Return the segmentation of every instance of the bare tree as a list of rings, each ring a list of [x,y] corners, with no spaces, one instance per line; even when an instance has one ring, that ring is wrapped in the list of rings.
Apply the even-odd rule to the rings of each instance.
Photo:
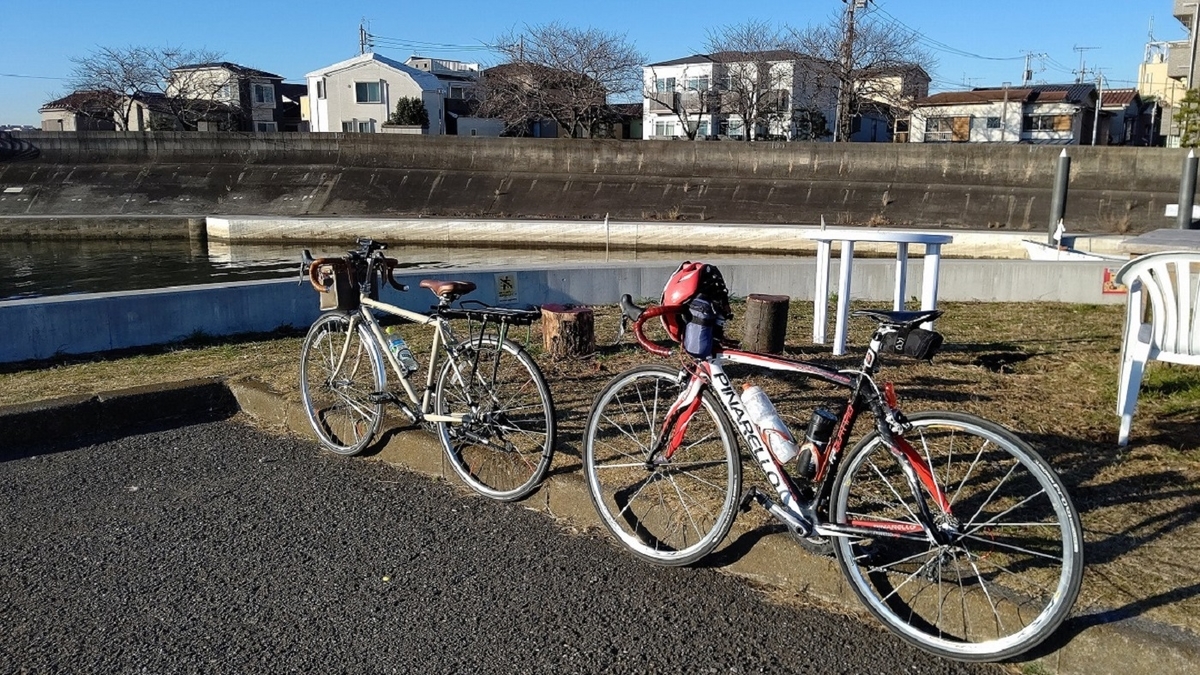
[[[892,121],[899,115],[908,115],[916,98],[927,95],[928,77],[936,62],[931,53],[921,47],[917,35],[903,26],[881,19],[869,10],[869,4],[850,1],[845,11],[833,14],[826,23],[792,31],[791,40],[797,49],[812,58],[805,63],[803,76],[817,88],[832,92],[837,99],[835,141],[850,140],[855,118],[867,112],[874,112]]]
[[[594,136],[604,122],[610,121],[612,112],[608,102],[610,98],[630,98],[641,90],[640,66],[646,58],[626,41],[625,36],[592,29],[577,29],[557,23],[528,27],[522,32],[511,32],[496,39],[496,48],[508,62],[488,70],[480,83],[482,101],[481,114],[503,118],[510,128],[519,128],[533,119],[550,119],[570,135]]]
[[[785,131],[782,126],[792,106],[795,71],[794,64],[800,55],[785,40],[785,34],[778,28],[764,21],[752,20],[745,23],[709,30],[706,45],[714,62],[714,76],[720,96],[720,111],[725,114],[731,113],[739,117],[744,126],[744,139],[750,141],[764,134],[771,135]]]
[[[138,105],[145,105],[157,113],[174,117],[183,128],[194,128],[195,121],[213,109],[216,91],[229,83],[191,82],[188,75],[173,75],[174,69],[191,64],[214,62],[221,58],[219,54],[207,51],[133,46],[122,48],[102,47],[86,55],[72,58],[74,69],[68,83],[75,91],[92,93],[92,104],[111,114],[119,130],[129,130]]]

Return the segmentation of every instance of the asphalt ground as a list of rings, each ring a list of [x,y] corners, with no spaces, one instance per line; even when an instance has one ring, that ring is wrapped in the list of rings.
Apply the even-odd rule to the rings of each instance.
[[[335,456],[302,439],[268,434],[234,419],[181,425],[166,419],[154,430],[125,435],[112,426],[69,430],[70,409],[59,409],[59,425],[43,427],[42,441],[5,442],[0,452],[0,673],[376,672],[587,673],[997,673],[1001,668],[946,662],[913,649],[878,627],[841,612],[772,602],[744,580],[706,568],[659,568],[639,562],[599,536],[574,529],[525,506],[500,504],[467,494],[453,483],[403,470],[387,462]],[[219,406],[204,414],[222,418]]]

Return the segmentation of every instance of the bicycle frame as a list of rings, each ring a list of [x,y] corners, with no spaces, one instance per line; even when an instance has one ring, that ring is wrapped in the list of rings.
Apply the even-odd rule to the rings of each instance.
[[[428,315],[406,309],[368,297],[364,294],[360,299],[360,307],[352,314],[350,330],[355,330],[359,322],[366,325],[393,372],[399,380],[408,399],[426,421],[437,422],[462,423],[464,415],[460,413],[450,415],[430,414],[437,365],[442,361],[438,357],[440,348],[456,343],[447,320],[435,315]],[[386,348],[387,340],[378,321],[372,313],[372,308],[420,325],[434,326],[433,338],[426,370],[426,380],[420,396],[415,391],[407,371],[399,362],[390,349]]]
[[[685,358],[684,376],[690,379],[667,412],[657,446],[651,456],[652,461],[667,461],[679,446],[691,417],[699,409],[701,392],[708,387],[715,392],[725,414],[746,444],[754,461],[778,496],[778,503],[756,491],[749,494],[801,537],[879,535],[881,528],[898,537],[926,537],[940,544],[946,537],[939,529],[925,497],[927,492],[944,515],[950,515],[950,506],[926,459],[901,436],[904,426],[890,383],[880,392],[869,375],[877,369],[877,355],[883,341],[879,330],[872,338],[860,370],[845,372],[811,363],[721,347],[706,359]],[[724,368],[723,362],[742,364],[779,372],[796,373],[852,389],[833,436],[823,452],[816,453],[817,472],[814,479],[819,487],[811,499],[804,499],[790,476],[765,445]],[[876,429],[901,467],[916,503],[919,525],[892,523],[872,520],[845,524],[828,523],[818,505],[827,502],[832,490],[840,456],[849,438],[849,432],[863,412],[869,410],[876,420]],[[646,318],[670,312],[671,306],[650,308],[635,322],[634,333],[645,348],[662,355],[665,350],[644,339],[640,326]]]

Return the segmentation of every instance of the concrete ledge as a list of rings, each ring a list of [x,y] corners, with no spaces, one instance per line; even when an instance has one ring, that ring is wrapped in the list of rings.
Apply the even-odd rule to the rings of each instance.
[[[541,247],[597,249],[608,247],[630,250],[675,250],[719,254],[724,251],[777,252],[787,254],[815,252],[816,244],[805,235],[820,228],[815,224],[778,224],[762,225],[708,222],[627,221],[623,220],[396,218],[225,216],[208,216],[206,229],[209,240],[230,242],[331,241],[340,246],[361,236],[387,241],[417,241],[446,246],[475,246],[529,244]],[[1022,240],[1046,241],[1046,231],[1015,231],[903,228],[907,231],[953,235],[955,241],[942,247],[942,254],[948,257],[1028,259]],[[1084,251],[1115,254],[1126,237],[1113,234],[1080,238],[1077,244]],[[861,241],[855,245],[858,252],[895,255],[895,245]],[[910,252],[916,255],[923,252],[918,245]]]
[[[84,436],[118,437],[146,429],[227,418],[238,411],[238,402],[228,387],[220,381],[205,379],[119,390],[94,396],[74,396],[0,408],[0,459],[10,459],[31,454],[36,448],[69,442]]]

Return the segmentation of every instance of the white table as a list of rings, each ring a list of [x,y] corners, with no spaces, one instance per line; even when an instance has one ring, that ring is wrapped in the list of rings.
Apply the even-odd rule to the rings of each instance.
[[[845,354],[846,330],[849,308],[854,246],[856,242],[884,242],[897,244],[895,289],[893,307],[897,310],[904,310],[909,244],[922,244],[925,248],[921,304],[921,310],[936,309],[941,245],[951,243],[954,236],[924,232],[885,230],[862,228],[828,228],[810,231],[804,236],[817,241],[817,262],[813,338],[814,343],[823,344],[826,336],[827,308],[829,292],[829,277],[832,242],[840,242],[841,250],[837,311],[833,350],[834,355]],[[922,327],[931,326],[927,321]]]

